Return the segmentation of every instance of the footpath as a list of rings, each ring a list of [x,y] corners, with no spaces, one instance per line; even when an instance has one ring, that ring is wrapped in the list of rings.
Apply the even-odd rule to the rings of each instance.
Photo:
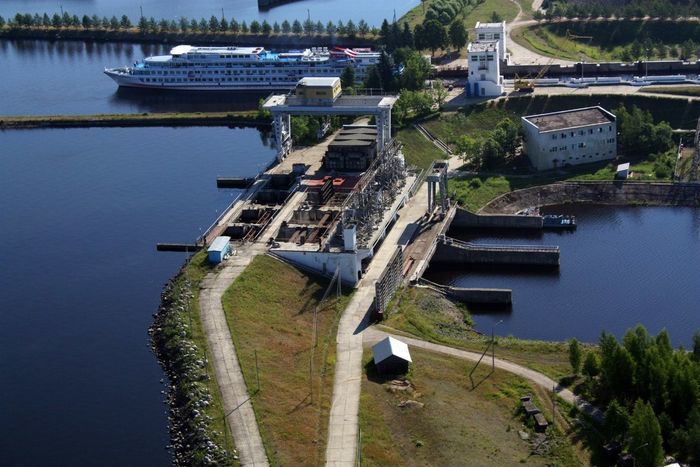
[[[217,382],[221,391],[225,414],[225,419],[239,454],[241,466],[265,466],[269,465],[251,402],[251,396],[248,392],[237,357],[235,347],[233,343],[221,300],[224,293],[257,255],[266,253],[267,249],[262,240],[239,248],[236,255],[226,261],[222,269],[206,276],[201,285],[199,301],[201,318]],[[297,207],[303,197],[301,193],[296,193],[275,219],[258,238],[269,239],[270,233],[278,230],[282,221]]]
[[[576,406],[580,410],[597,421],[603,422],[603,412],[585,400],[575,395],[569,390],[564,388],[553,380],[543,374],[512,362],[495,358],[495,367],[524,378],[548,391],[555,389],[556,394],[566,402]],[[476,362],[482,357],[480,353],[458,349],[413,338],[402,335],[393,334],[383,329],[372,327],[364,331],[365,342],[370,345],[374,344],[388,336],[395,337],[410,346],[459,358],[465,360]]]
[[[374,284],[386,267],[395,251],[401,236],[408,225],[418,221],[426,212],[428,195],[427,184],[423,183],[418,191],[398,213],[399,217],[372,260],[351,301],[341,317],[337,335],[337,352],[332,403],[329,424],[328,441],[326,451],[326,466],[354,466],[357,448],[359,403],[361,386],[363,345],[361,332],[367,325],[367,315],[375,296]]]

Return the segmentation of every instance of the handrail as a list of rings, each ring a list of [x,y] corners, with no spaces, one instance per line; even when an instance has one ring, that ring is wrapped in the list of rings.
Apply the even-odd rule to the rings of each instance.
[[[477,244],[460,240],[445,236],[442,240],[444,244],[455,245],[470,249],[475,249],[491,251],[519,251],[542,252],[559,252],[559,246],[522,245],[513,245]]]

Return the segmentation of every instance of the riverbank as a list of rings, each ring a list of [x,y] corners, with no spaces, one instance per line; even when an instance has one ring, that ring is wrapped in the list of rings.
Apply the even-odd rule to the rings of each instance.
[[[170,410],[169,418],[173,464],[177,466],[211,464],[229,466],[238,465],[236,452],[224,421],[224,412],[220,392],[215,378],[201,323],[198,304],[200,283],[210,269],[205,252],[191,256],[176,276],[167,283],[161,295],[161,304],[149,330],[154,351],[167,376],[169,383],[165,392]]]
[[[350,47],[376,47],[379,42],[378,36],[368,35],[363,37],[333,34],[298,34],[272,33],[268,34],[260,33],[208,32],[172,32],[168,31],[150,32],[142,32],[138,28],[107,30],[109,29],[86,29],[79,27],[36,27],[32,26],[20,27],[16,26],[12,27],[0,27],[0,39],[63,40],[140,43],[164,43],[181,44],[185,43],[202,44],[230,44],[234,43],[238,46],[259,46],[271,48],[302,47],[323,46],[327,47],[339,45]]]
[[[270,119],[258,118],[257,111],[238,111],[240,112],[182,113],[157,113],[123,114],[76,115],[22,116],[0,116],[0,130],[19,129],[54,128],[126,127],[196,126],[265,127],[270,127]]]

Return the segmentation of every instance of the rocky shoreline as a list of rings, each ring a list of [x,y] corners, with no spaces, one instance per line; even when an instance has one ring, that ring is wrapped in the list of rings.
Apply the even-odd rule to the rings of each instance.
[[[238,456],[235,449],[228,450],[217,442],[217,438],[228,439],[228,434],[214,431],[211,426],[212,417],[205,412],[212,402],[212,396],[207,385],[209,378],[204,350],[198,348],[192,337],[190,312],[197,312],[190,308],[195,297],[192,291],[193,283],[184,272],[189,265],[189,260],[165,286],[161,296],[161,303],[154,317],[154,321],[149,330],[153,350],[167,377],[168,382],[164,391],[169,409],[169,428],[171,441],[169,448],[173,455],[173,465],[178,466],[205,465],[237,465]]]

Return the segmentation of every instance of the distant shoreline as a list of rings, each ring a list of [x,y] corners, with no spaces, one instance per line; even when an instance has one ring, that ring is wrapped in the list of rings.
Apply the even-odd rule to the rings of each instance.
[[[256,111],[238,111],[240,112],[180,113],[110,114],[92,115],[0,116],[0,130],[54,128],[128,127],[187,126],[210,126],[267,127],[271,125],[269,119],[258,119]]]
[[[374,36],[358,37],[352,38],[345,36],[323,34],[307,35],[284,34],[218,33],[189,33],[171,32],[143,33],[136,29],[123,30],[88,29],[69,27],[0,27],[0,39],[27,40],[45,40],[54,41],[58,40],[112,42],[175,44],[191,43],[196,44],[234,44],[242,46],[283,47],[339,46],[356,47],[374,47],[380,42]]]

